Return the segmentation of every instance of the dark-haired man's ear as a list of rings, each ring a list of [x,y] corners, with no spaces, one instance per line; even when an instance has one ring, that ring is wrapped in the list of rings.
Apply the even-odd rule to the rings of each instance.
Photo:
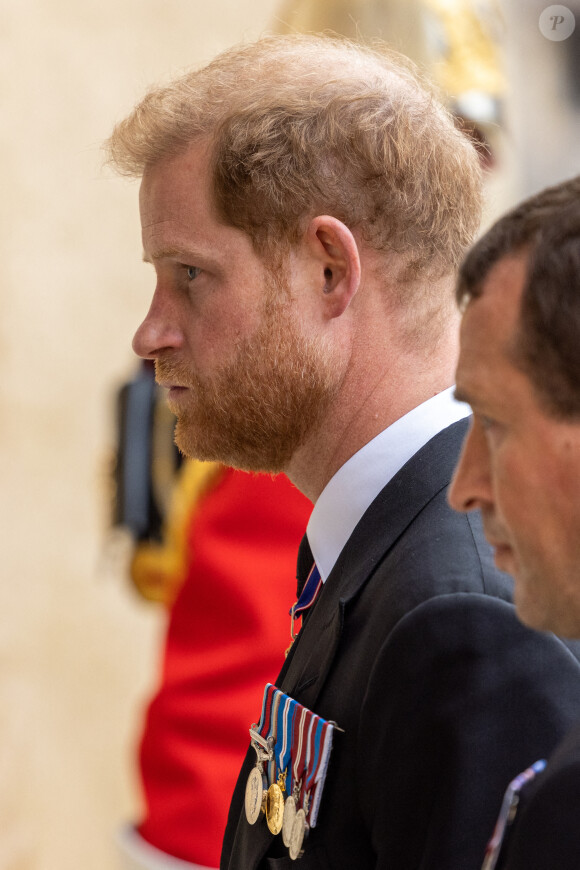
[[[359,288],[361,276],[361,267],[359,249],[352,232],[340,221],[334,217],[323,215],[315,218],[310,222],[306,236],[310,254],[318,264],[320,279],[320,286],[325,313],[328,318],[338,317],[344,313]]]

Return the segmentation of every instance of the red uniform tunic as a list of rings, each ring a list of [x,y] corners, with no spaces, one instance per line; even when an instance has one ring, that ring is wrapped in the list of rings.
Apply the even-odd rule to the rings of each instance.
[[[217,867],[230,798],[248,742],[248,727],[259,713],[264,686],[279,670],[289,641],[289,609],[294,600],[296,555],[312,506],[283,476],[252,475],[228,469],[223,471],[192,508],[186,535],[187,564],[185,580],[171,608],[159,690],[149,705],[139,754],[147,814],[137,830],[146,841],[169,855],[209,867]]]

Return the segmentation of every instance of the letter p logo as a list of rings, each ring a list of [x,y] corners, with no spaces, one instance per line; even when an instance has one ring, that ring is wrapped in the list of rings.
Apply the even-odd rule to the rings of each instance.
[[[573,11],[562,5],[552,5],[543,10],[539,18],[539,28],[543,36],[552,41],[562,41],[568,38],[573,32],[575,28],[575,17]]]

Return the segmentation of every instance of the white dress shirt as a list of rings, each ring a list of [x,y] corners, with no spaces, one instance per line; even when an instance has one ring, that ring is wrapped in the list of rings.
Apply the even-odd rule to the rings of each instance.
[[[341,552],[362,516],[379,493],[411,457],[433,437],[441,431],[471,413],[469,405],[454,400],[452,386],[415,408],[389,426],[352,456],[333,476],[320,495],[315,505],[307,527],[307,537],[317,566],[324,582],[329,575]]]

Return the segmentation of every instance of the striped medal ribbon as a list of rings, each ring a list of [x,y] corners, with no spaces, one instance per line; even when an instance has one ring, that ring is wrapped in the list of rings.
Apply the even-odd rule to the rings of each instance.
[[[300,596],[290,610],[291,622],[291,643],[285,654],[287,656],[298,634],[295,630],[295,621],[305,613],[314,603],[323,585],[323,582],[318,568],[314,562]]]
[[[312,829],[316,826],[324,782],[325,780],[332,747],[334,727],[332,722],[321,720],[323,722],[320,743],[320,753],[315,771],[310,804],[310,811],[309,824]]]
[[[292,829],[300,805],[303,780],[306,762],[308,715],[309,711],[303,706],[296,704],[292,732],[291,750],[293,757],[290,772],[290,780],[287,786],[288,796],[285,805],[282,836],[285,847],[290,847]]]
[[[487,847],[483,864],[481,870],[493,870],[496,866],[507,831],[515,819],[521,790],[525,784],[529,782],[545,769],[547,763],[546,760],[539,760],[512,780],[505,793],[500,811],[492,837]]]

